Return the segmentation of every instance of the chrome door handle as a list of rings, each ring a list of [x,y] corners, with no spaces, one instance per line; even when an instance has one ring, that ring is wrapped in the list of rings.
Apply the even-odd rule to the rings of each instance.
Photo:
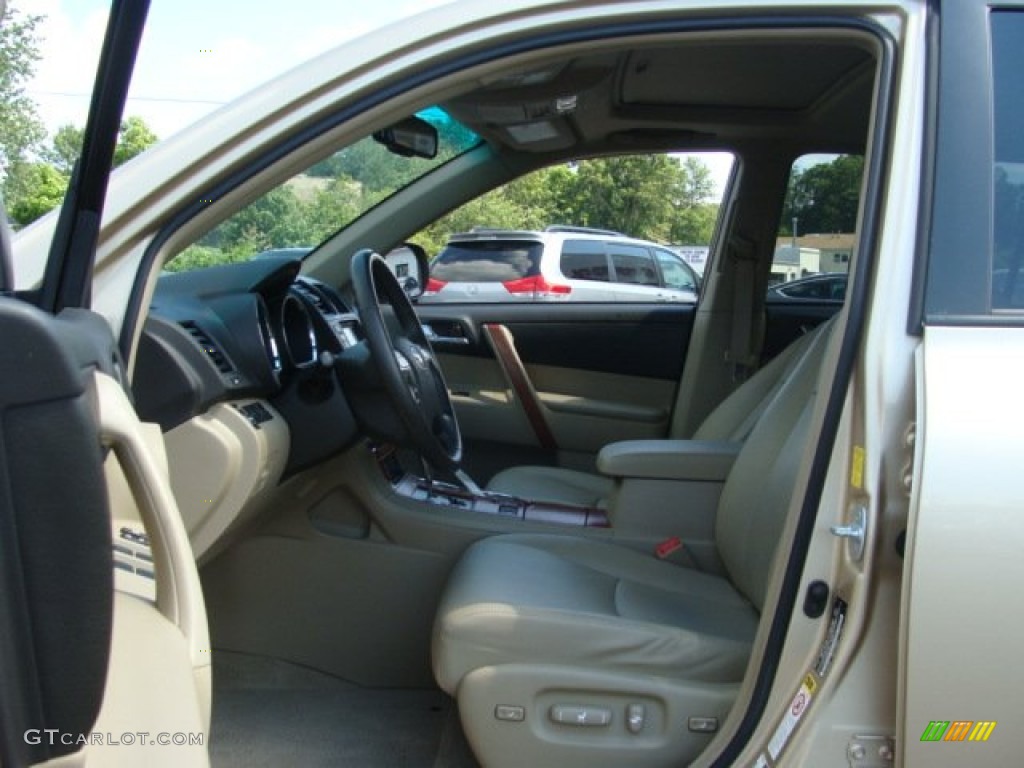
[[[470,344],[470,339],[465,336],[439,336],[429,324],[424,323],[422,326],[425,336],[432,345],[453,345],[464,346]]]

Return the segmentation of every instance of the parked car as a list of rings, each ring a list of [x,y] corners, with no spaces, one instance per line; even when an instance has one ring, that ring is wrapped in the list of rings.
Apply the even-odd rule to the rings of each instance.
[[[674,301],[695,303],[699,292],[699,277],[679,255],[666,247],[611,231],[569,226],[551,226],[542,232],[498,230],[482,228],[454,235],[431,263],[430,278],[421,302],[555,301],[604,302],[609,301]]]
[[[1024,311],[1018,290],[1024,263],[1024,2],[954,0],[690,0],[461,0],[326,52],[108,174],[145,3],[120,2],[73,191],[62,210],[17,233],[0,266],[0,626],[0,761],[7,765],[232,765],[631,766],[1011,766],[1024,754],[1021,589],[1023,583]],[[712,148],[736,156],[697,302],[558,301],[412,304],[381,256],[464,205],[534,170],[633,153],[678,153]],[[864,156],[845,301],[816,329],[809,303],[782,307],[794,323],[778,357],[760,364],[773,313],[765,295],[788,185],[803,158],[829,152]],[[283,242],[301,201],[275,193],[295,174],[331,162],[340,170],[315,209],[322,242],[302,260],[265,258],[161,275],[162,266],[193,245],[233,258],[238,244]],[[413,293],[426,283],[419,253],[394,259]]]
[[[768,289],[766,300],[770,303],[806,302],[832,303],[836,305],[841,305],[845,299],[848,277],[846,273],[821,273],[786,282],[775,284]]]

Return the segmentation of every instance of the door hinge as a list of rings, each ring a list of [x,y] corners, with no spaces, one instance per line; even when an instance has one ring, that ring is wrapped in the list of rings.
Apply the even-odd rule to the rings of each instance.
[[[911,421],[904,432],[903,441],[904,448],[907,452],[907,458],[902,469],[901,476],[901,482],[904,490],[908,497],[912,494],[913,489],[914,471],[914,454],[916,439],[916,422]]]

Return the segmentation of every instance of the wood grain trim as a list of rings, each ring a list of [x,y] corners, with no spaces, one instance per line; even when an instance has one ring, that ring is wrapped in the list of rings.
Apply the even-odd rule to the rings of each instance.
[[[557,442],[545,416],[542,404],[515,347],[513,335],[505,325],[493,323],[486,323],[481,326],[485,336],[494,352],[507,381],[520,404],[541,447],[551,451],[557,450]]]

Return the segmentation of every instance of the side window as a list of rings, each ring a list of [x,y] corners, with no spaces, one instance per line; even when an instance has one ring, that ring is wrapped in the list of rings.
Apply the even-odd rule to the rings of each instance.
[[[780,289],[782,295],[792,297],[843,300],[847,281],[842,279],[828,281],[813,277],[820,274],[847,274],[856,238],[855,232],[863,168],[863,157],[855,155],[806,155],[797,159],[792,168],[781,218],[769,283],[773,286],[786,285]],[[791,281],[808,281],[790,287]]]
[[[845,295],[846,283],[845,276],[817,276],[812,278],[796,281],[779,289],[782,294],[791,298],[796,298],[812,300],[837,300],[842,301]]]
[[[659,249],[655,251],[665,287],[676,290],[698,292],[698,287],[695,275],[688,266],[684,264],[681,257],[669,251]]]
[[[696,295],[719,217],[720,202],[732,170],[733,155],[721,152],[679,153],[673,152],[585,159],[549,166],[526,174],[468,202],[437,219],[407,239],[421,246],[433,260],[427,287],[420,303],[475,303],[509,301],[562,302],[665,301],[680,298],[666,294],[675,289],[689,302]],[[501,241],[521,241],[525,238],[546,244],[535,274],[503,278],[495,285],[460,269],[457,274],[448,266],[450,246],[471,247],[472,242],[491,242],[490,248],[499,248]],[[679,264],[659,255],[662,250],[680,257]]]
[[[614,272],[615,282],[651,286],[659,286],[658,274],[652,257],[648,249],[638,246],[609,242],[607,244]]]
[[[1024,81],[1020,80],[1024,67],[1024,12],[998,11],[992,13],[993,81],[995,147],[992,280],[991,285],[991,303],[994,310],[1024,310]]]
[[[611,281],[608,262],[603,243],[597,241],[575,240],[566,240],[562,246],[560,261],[560,268],[563,276],[569,279],[600,281]]]

